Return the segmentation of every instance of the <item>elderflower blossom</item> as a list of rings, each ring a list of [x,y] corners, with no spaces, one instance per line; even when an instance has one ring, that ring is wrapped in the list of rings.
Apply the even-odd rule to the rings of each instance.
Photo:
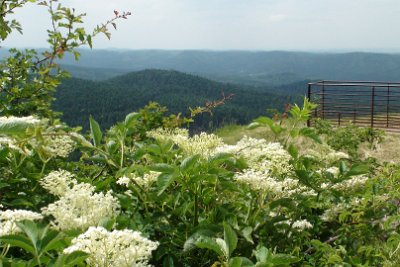
[[[362,188],[366,183],[369,179],[369,178],[363,175],[356,175],[358,176],[353,176],[353,177],[347,180],[345,180],[339,183],[334,184],[331,188],[336,189],[334,190],[351,191],[356,191]]]
[[[36,124],[40,122],[41,121],[37,119],[32,116],[20,117],[8,116],[10,117],[0,117],[0,124],[5,124],[18,123],[33,124],[31,125]]]
[[[26,154],[25,155],[29,154],[29,151],[26,149],[25,148],[23,149],[20,147],[18,145],[16,140],[12,138],[6,137],[0,137],[0,148],[7,147],[13,150],[17,151],[22,154]]]
[[[132,178],[138,185],[144,188],[149,188],[157,179],[160,174],[160,172],[151,171],[148,173],[146,173],[142,176],[144,177],[138,177],[136,176]]]
[[[27,220],[39,220],[44,219],[42,215],[38,213],[26,210],[6,210],[4,211],[0,211],[0,236],[7,235],[15,234],[21,231],[17,225],[16,223],[20,221]]]
[[[294,222],[293,222],[292,226],[293,228],[301,230],[308,229],[312,228],[313,226],[310,222],[305,219],[301,220],[298,220]]]
[[[147,132],[147,136],[155,139],[159,141],[171,141],[176,145],[183,150],[184,154],[189,155],[201,154],[204,157],[208,157],[214,154],[215,151],[218,147],[223,145],[223,142],[221,138],[213,134],[208,134],[203,132],[198,135],[196,135],[189,137],[188,130],[176,128],[172,130],[159,129]]]
[[[355,198],[351,199],[350,203],[343,203],[343,202],[330,205],[329,208],[325,210],[323,214],[320,216],[321,220],[327,222],[335,221],[340,214],[346,211],[350,211],[354,208],[355,208],[359,207],[361,203],[365,201],[364,198]]]
[[[148,188],[156,181],[157,181],[158,176],[162,173],[154,171],[150,171],[149,173],[146,173],[142,176],[137,176],[133,175],[129,176],[130,177],[124,176],[119,178],[116,183],[127,187],[131,184],[132,181],[143,188]]]
[[[77,183],[73,175],[69,172],[64,170],[61,170],[57,171],[53,171],[39,181],[40,185],[50,193],[54,195],[59,197],[64,196],[67,191],[70,190],[71,185],[75,185]]]
[[[74,149],[75,143],[71,137],[66,134],[51,133],[47,133],[43,135],[43,140],[35,139],[31,139],[29,142],[33,147],[42,149],[44,151],[51,157],[61,157],[66,158]]]
[[[339,168],[335,167],[331,167],[327,169],[326,168],[326,172],[332,173],[331,174],[335,177],[339,177],[337,176],[341,173],[340,172]]]
[[[249,184],[250,187],[255,190],[267,191],[272,193],[277,197],[289,197],[300,194],[306,196],[313,196],[317,194],[314,190],[300,184],[297,180],[290,178],[286,178],[282,180],[278,180],[268,175],[268,172],[262,172],[255,170],[251,169],[247,169],[242,173],[237,173],[234,177],[237,181]]]
[[[95,193],[95,187],[87,183],[77,183],[72,180],[72,176],[68,172],[58,171],[50,174],[41,181],[42,186],[53,194],[60,196],[59,200],[50,204],[46,207],[42,208],[42,214],[54,217],[53,225],[60,230],[79,229],[86,229],[90,226],[97,225],[104,217],[114,217],[118,213],[119,205],[118,200],[111,195],[111,190],[104,194],[103,192]],[[51,186],[57,187],[52,189]],[[64,192],[60,193],[62,189]]]
[[[120,185],[126,186],[127,187],[130,183],[130,178],[129,178],[125,176],[121,177],[117,180],[117,182],[116,183]]]
[[[102,227],[90,227],[86,232],[73,239],[70,247],[64,248],[64,253],[69,254],[78,251],[82,251],[88,253],[89,255],[86,261],[89,266],[94,266],[111,267],[115,266],[124,267],[130,267],[132,266],[141,267],[152,266],[148,264],[148,262],[152,255],[152,251],[156,249],[160,243],[154,242],[142,236],[140,232],[126,229],[124,230],[115,230],[111,232],[108,231]]]
[[[290,154],[284,149],[280,143],[270,143],[263,139],[257,139],[245,136],[235,145],[227,145],[217,148],[216,152],[222,152],[235,154],[244,158],[247,162],[251,168],[260,171],[267,171],[277,175],[282,176],[292,173],[292,168],[289,162],[291,158]]]
[[[58,135],[54,136],[50,136],[44,139],[46,144],[45,148],[49,154],[56,156],[65,158],[69,156],[69,155],[74,149],[75,143],[71,138],[70,136],[66,135]]]
[[[306,149],[304,154],[309,157],[315,158],[325,163],[329,166],[333,164],[342,159],[349,159],[350,157],[349,155],[345,153],[340,151],[336,151],[333,149],[328,145],[324,144],[325,145],[320,145],[317,150],[311,149]]]
[[[153,138],[157,140],[157,141],[164,142],[177,140],[182,139],[188,139],[189,137],[189,133],[187,129],[180,128],[168,129],[159,128],[154,130],[149,131],[146,133],[147,137]]]

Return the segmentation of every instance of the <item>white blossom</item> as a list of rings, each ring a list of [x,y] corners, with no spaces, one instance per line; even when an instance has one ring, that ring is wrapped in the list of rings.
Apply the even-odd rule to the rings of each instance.
[[[35,124],[39,123],[40,121],[32,116],[20,117],[8,116],[10,117],[0,117],[0,124],[5,124],[18,123]]]
[[[317,195],[315,191],[302,185],[295,179],[289,178],[285,178],[281,180],[276,179],[272,177],[266,172],[262,172],[251,169],[247,169],[242,173],[237,173],[234,177],[237,181],[249,184],[250,187],[255,190],[259,190],[263,191],[270,192],[276,197],[290,197],[297,194],[308,196],[312,196]]]
[[[170,141],[177,145],[186,155],[192,155],[199,154],[204,157],[208,157],[214,154],[217,147],[222,146],[223,142],[221,138],[213,134],[208,134],[203,132],[197,135],[190,137],[188,131],[185,129],[181,129],[177,128],[173,130],[158,129],[147,133],[147,136],[155,139],[161,141]]]
[[[75,143],[69,135],[65,134],[51,132],[43,134],[43,139],[39,140],[40,139],[34,138],[29,140],[29,144],[35,148],[39,148],[43,150],[51,157],[61,157],[66,158],[74,149]]]
[[[125,176],[121,177],[118,179],[116,183],[120,185],[127,186],[130,184],[130,178],[129,178]]]
[[[244,158],[247,162],[250,168],[260,171],[264,172],[268,171],[270,173],[274,175],[283,176],[290,174],[292,172],[292,168],[289,162],[291,158],[290,154],[284,149],[280,143],[270,143],[263,139],[258,139],[252,138],[245,136],[235,145],[227,145],[216,148],[216,153],[220,152],[231,153]]]
[[[298,220],[293,222],[292,226],[293,228],[302,230],[312,228],[313,226],[310,222],[305,219],[301,220]]]
[[[74,177],[70,172],[64,170],[60,170],[58,171],[53,171],[46,176],[40,180],[40,185],[50,193],[56,196],[61,196],[65,195],[66,192],[70,190],[71,186],[75,185],[77,183]]]
[[[0,209],[0,236],[6,235],[15,234],[21,231],[17,225],[16,223],[20,221],[27,220],[39,220],[44,219],[42,215],[38,213],[26,210],[9,210],[1,211]]]
[[[158,176],[162,173],[159,172],[151,171],[148,173],[144,173],[143,176],[137,176],[133,174],[126,176],[120,177],[117,181],[116,183],[127,187],[133,182],[141,187],[146,189],[150,187],[153,183],[157,181]]]
[[[362,188],[366,183],[369,179],[369,178],[363,175],[355,175],[357,176],[353,176],[349,179],[343,181],[339,183],[334,184],[330,187],[336,190],[347,191],[356,191]]]
[[[126,229],[124,230],[115,230],[110,232],[101,227],[90,227],[86,232],[73,239],[70,247],[67,247],[63,252],[67,254],[77,251],[82,251],[88,253],[89,257],[86,259],[88,266],[108,267],[112,267],[116,266],[121,267],[132,267],[130,266],[141,267],[150,266],[148,262],[152,255],[152,251],[156,249],[158,245],[158,242],[154,242],[142,236],[140,232]]]
[[[42,186],[52,193],[61,197],[55,202],[50,204],[46,207],[42,208],[42,214],[54,217],[53,225],[60,230],[77,229],[86,229],[90,226],[97,225],[104,217],[113,217],[117,215],[119,207],[118,200],[111,195],[111,190],[104,194],[103,192],[95,193],[95,187],[87,183],[76,183],[69,172],[62,171],[52,172],[41,181]]]
[[[5,147],[7,147],[13,150],[17,151],[22,154],[27,155],[29,154],[29,151],[25,148],[21,148],[18,144],[18,143],[15,139],[8,137],[0,137],[0,148]]]

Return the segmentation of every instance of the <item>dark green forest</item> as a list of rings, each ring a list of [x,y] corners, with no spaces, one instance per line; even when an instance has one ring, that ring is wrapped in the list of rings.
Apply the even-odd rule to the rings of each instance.
[[[56,92],[56,100],[54,104],[54,109],[63,113],[62,119],[72,126],[83,125],[87,130],[89,114],[93,116],[105,129],[123,118],[126,114],[142,107],[150,101],[155,101],[168,108],[169,113],[176,114],[180,112],[184,114],[189,112],[189,107],[193,108],[204,105],[206,101],[213,101],[221,99],[222,92],[226,95],[233,94],[233,98],[224,105],[217,107],[212,114],[205,113],[196,117],[194,127],[199,130],[206,130],[233,123],[243,124],[248,123],[255,117],[267,114],[267,109],[274,108],[281,111],[285,104],[300,100],[303,92],[295,94],[291,92],[286,93],[284,88],[277,88],[274,94],[271,87],[269,92],[252,87],[217,82],[196,76],[175,71],[157,70],[143,70],[145,71],[134,72],[103,81],[93,81],[75,78],[64,79]]]

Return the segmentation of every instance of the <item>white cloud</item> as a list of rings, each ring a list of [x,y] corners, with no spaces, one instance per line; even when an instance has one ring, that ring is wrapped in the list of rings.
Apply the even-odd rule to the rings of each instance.
[[[60,2],[73,6],[80,12],[87,12],[84,25],[89,28],[110,18],[113,14],[113,10],[130,11],[134,14],[129,19],[118,22],[118,30],[114,32],[110,42],[104,37],[96,38],[94,44],[95,48],[105,48],[110,47],[140,49],[150,49],[154,48],[169,49],[270,49],[317,50],[356,48],[367,49],[391,47],[396,46],[400,48],[400,28],[393,25],[400,25],[400,0],[253,0],[242,1],[222,0],[74,0],[60,0]],[[44,9],[31,6],[16,11],[16,16],[21,22],[24,28],[24,35],[13,34],[2,46],[46,46],[46,29],[49,25],[49,17]]]
[[[274,15],[270,15],[268,19],[270,20],[268,21],[275,22],[279,22],[284,21],[287,17],[286,15],[282,14],[272,14]]]

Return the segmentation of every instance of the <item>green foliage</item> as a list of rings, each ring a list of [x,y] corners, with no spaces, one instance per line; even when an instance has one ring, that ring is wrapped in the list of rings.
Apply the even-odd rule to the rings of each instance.
[[[341,150],[345,151],[354,157],[358,157],[358,151],[361,144],[366,143],[368,144],[370,149],[374,149],[378,143],[382,142],[384,137],[384,132],[378,129],[358,127],[352,124],[341,127],[335,128],[327,121],[322,120],[318,119],[315,123],[315,128],[318,134],[326,136],[327,142],[330,146],[337,150]]]
[[[286,106],[286,110],[282,115],[276,114],[273,119],[266,117],[260,117],[254,120],[249,126],[250,130],[262,126],[268,126],[274,134],[274,140],[282,142],[286,146],[288,146],[291,139],[295,139],[300,136],[304,136],[312,139],[318,142],[321,142],[318,135],[310,128],[304,127],[313,109],[316,108],[316,105],[308,101],[305,97],[303,101],[303,105],[301,108],[296,104],[293,106]]]
[[[192,122],[192,116],[166,115],[166,108],[153,102],[137,112],[130,112],[110,128],[103,126],[96,114],[88,118],[90,130],[86,137],[56,119],[49,106],[52,97],[50,93],[61,79],[60,72],[51,71],[55,59],[83,44],[91,45],[91,38],[100,32],[110,36],[106,26],[118,18],[125,18],[128,14],[115,12],[115,18],[100,26],[90,35],[75,25],[81,23],[82,15],[74,15],[74,10],[59,6],[53,8],[54,1],[39,3],[49,9],[55,28],[49,31],[51,50],[42,61],[37,61],[35,51],[16,52],[0,66],[3,75],[18,74],[21,79],[4,79],[0,102],[5,115],[35,115],[22,118],[0,117],[0,264],[8,266],[85,266],[91,264],[90,257],[111,258],[109,245],[87,253],[81,251],[67,252],[82,234],[94,229],[62,230],[57,228],[56,216],[50,216],[45,211],[57,204],[65,204],[62,216],[67,216],[72,202],[80,209],[73,222],[87,223],[91,214],[84,214],[85,206],[81,197],[87,191],[97,198],[107,197],[118,203],[118,211],[90,225],[124,240],[120,233],[140,235],[142,240],[150,239],[158,242],[154,253],[148,255],[151,264],[158,266],[334,266],[397,266],[399,262],[399,233],[400,166],[393,164],[381,164],[371,161],[362,162],[355,156],[350,158],[322,143],[325,139],[334,148],[354,151],[361,142],[373,144],[381,139],[381,133],[373,130],[347,127],[333,130],[324,122],[314,130],[304,126],[314,106],[305,99],[302,106],[287,107],[286,112],[275,118],[259,117],[252,126],[268,126],[278,143],[267,143],[262,140],[246,139],[239,145],[226,146],[215,136],[203,134],[190,137],[181,129],[175,128]],[[305,151],[298,140],[305,136],[316,142],[315,151]],[[4,39],[14,26],[5,20],[5,13],[0,22],[7,26],[1,31]],[[16,210],[25,215],[35,211],[36,217],[31,220],[15,217]],[[27,2],[6,1],[2,8],[11,9]],[[208,102],[205,107],[193,109],[194,113],[208,111],[218,103]],[[164,135],[158,136],[154,130],[164,128]],[[59,29],[69,29],[71,34],[63,35]],[[124,248],[137,244],[122,242]],[[73,174],[60,174],[61,170],[66,170]],[[105,260],[103,266],[113,265]],[[102,240],[98,236],[92,242]]]

